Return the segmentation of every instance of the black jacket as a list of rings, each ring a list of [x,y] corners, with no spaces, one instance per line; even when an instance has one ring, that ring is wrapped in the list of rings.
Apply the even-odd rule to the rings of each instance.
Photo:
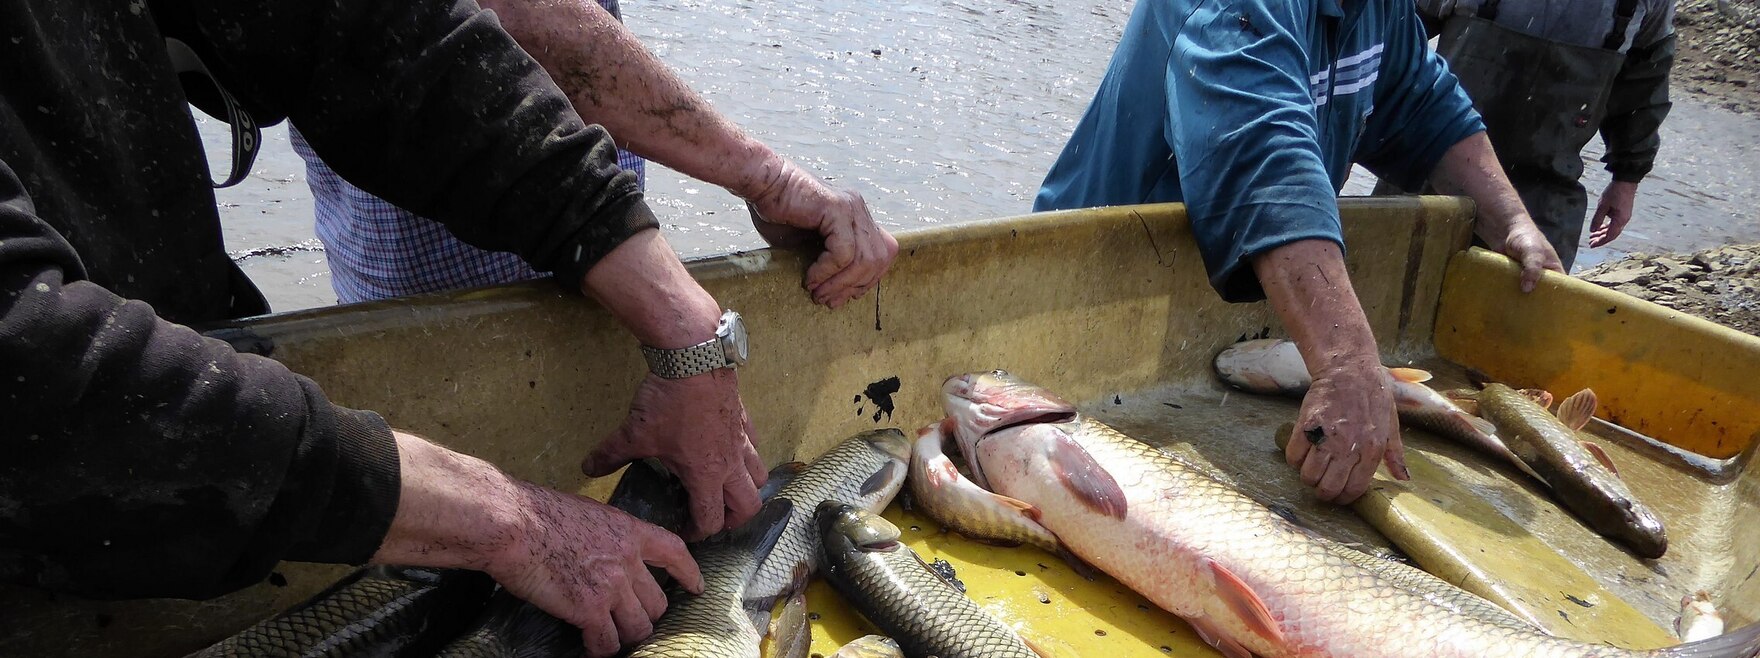
[[[256,582],[280,559],[360,563],[376,550],[395,511],[399,485],[396,449],[384,420],[373,414],[333,406],[313,383],[269,359],[245,355],[176,323],[199,323],[265,312],[262,297],[224,253],[207,167],[182,88],[167,58],[166,36],[188,43],[214,75],[261,124],[291,117],[327,162],[357,186],[421,215],[438,219],[475,246],[514,252],[571,284],[622,240],[656,224],[630,175],[616,168],[613,144],[601,129],[584,125],[544,72],[471,0],[16,0],[0,4],[0,247],[0,579],[101,597],[210,596]]]

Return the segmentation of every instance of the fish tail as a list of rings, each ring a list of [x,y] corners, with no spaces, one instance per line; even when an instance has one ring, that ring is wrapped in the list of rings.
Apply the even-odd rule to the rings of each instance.
[[[1699,641],[1657,650],[1648,654],[1658,658],[1753,658],[1760,654],[1760,623],[1754,623],[1729,633]]]

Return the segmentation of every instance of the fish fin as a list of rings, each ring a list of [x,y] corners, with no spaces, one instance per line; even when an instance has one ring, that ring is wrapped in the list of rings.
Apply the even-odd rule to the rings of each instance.
[[[1249,629],[1266,640],[1280,646],[1285,643],[1285,638],[1264,602],[1246,583],[1220,563],[1210,559],[1209,566],[1217,584],[1218,594],[1233,612],[1237,614],[1246,624]]]
[[[1444,397],[1462,411],[1470,416],[1477,417],[1479,410],[1479,402],[1475,391],[1469,391],[1456,389],[1443,392]]]
[[[1255,658],[1252,652],[1238,642],[1229,637],[1208,620],[1203,619],[1187,620],[1203,641],[1215,648],[1227,658]]]
[[[751,564],[754,570],[765,561],[777,544],[787,526],[794,509],[794,503],[786,497],[776,497],[765,502],[756,515],[744,525],[719,537],[715,537],[705,541],[722,542],[749,549],[753,556]],[[762,637],[766,635],[770,627],[770,618],[778,596],[765,596],[745,599],[741,602],[751,619],[753,630]]]
[[[1582,447],[1602,465],[1614,474],[1618,476],[1619,472],[1610,456],[1603,447],[1595,443],[1584,440],[1579,442]]]
[[[1755,623],[1729,633],[1703,640],[1657,650],[1649,655],[1665,658],[1750,658],[1760,653],[1760,623]]]
[[[1097,569],[1069,550],[1067,546],[1059,544],[1056,553],[1074,573],[1088,581],[1095,581],[1101,572]]]
[[[1035,506],[1029,503],[1004,495],[992,493],[991,495],[1000,503],[1018,511],[1028,518],[1036,523],[1042,518],[1042,512]]]
[[[1484,434],[1495,437],[1497,434],[1497,429],[1495,425],[1488,421],[1480,417],[1471,415],[1466,415],[1462,417],[1472,428]]]
[[[904,462],[894,460],[888,462],[864,481],[859,490],[862,497],[870,495],[887,487],[889,483],[899,480],[903,477],[902,471],[907,470]]]
[[[799,475],[807,466],[806,462],[800,461],[790,461],[778,465],[770,470],[768,478],[764,484],[759,490],[760,501],[768,500],[780,491],[782,487],[786,485]]]
[[[1554,396],[1550,392],[1543,389],[1533,388],[1527,389],[1520,389],[1518,393],[1530,399],[1539,405],[1545,408],[1551,408],[1554,401]]]
[[[1598,405],[1596,394],[1592,390],[1587,388],[1572,395],[1559,404],[1556,415],[1561,422],[1573,430],[1581,430],[1593,415]]]
[[[1430,372],[1421,369],[1401,367],[1386,368],[1390,374],[1397,380],[1412,383],[1422,383],[1430,380],[1434,377]]]
[[[1060,435],[1049,456],[1053,470],[1061,482],[1088,508],[1103,515],[1119,519],[1126,518],[1127,504],[1124,492],[1113,477],[1078,443],[1067,435]]]

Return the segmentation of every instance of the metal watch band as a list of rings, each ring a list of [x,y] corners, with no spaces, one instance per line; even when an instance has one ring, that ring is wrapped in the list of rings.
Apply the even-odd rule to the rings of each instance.
[[[681,379],[690,377],[730,365],[717,337],[690,347],[678,349],[664,349],[641,346],[642,351],[651,372],[665,379]]]

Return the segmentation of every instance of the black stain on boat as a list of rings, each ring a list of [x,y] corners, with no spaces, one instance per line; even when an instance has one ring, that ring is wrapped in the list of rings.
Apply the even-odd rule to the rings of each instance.
[[[1564,597],[1569,601],[1577,605],[1586,608],[1594,607],[1593,603],[1583,600],[1569,594],[1565,594]]]
[[[862,394],[877,408],[871,417],[874,422],[879,422],[883,414],[887,419],[891,419],[895,407],[892,395],[900,391],[901,385],[900,379],[895,376],[876,381],[867,385]]]

